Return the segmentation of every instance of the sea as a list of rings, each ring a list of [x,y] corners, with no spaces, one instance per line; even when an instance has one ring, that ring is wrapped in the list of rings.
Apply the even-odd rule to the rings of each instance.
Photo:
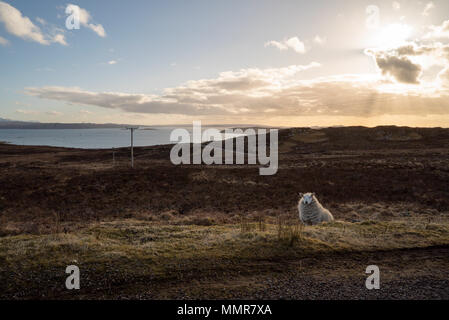
[[[122,128],[114,128],[108,129],[102,128],[100,129],[0,129],[0,142],[8,143],[17,145],[40,146],[47,146],[88,149],[105,149],[125,147],[130,146],[130,131]],[[158,127],[154,128],[150,128],[135,130],[133,142],[134,146],[151,146],[177,143],[170,141],[170,134],[176,127]],[[191,128],[185,128],[191,133]]]

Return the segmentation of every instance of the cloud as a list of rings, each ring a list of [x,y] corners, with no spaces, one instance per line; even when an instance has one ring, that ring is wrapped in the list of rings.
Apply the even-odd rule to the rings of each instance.
[[[28,110],[18,109],[17,108],[16,113],[18,113],[26,115],[34,115],[39,114],[39,112],[34,110]]]
[[[43,45],[48,45],[55,42],[63,45],[67,45],[62,31],[54,27],[51,33],[45,33],[27,17],[23,16],[19,10],[5,2],[0,1],[0,20],[4,25],[6,30],[11,34],[25,40],[37,42]],[[43,25],[47,24],[44,19],[38,18],[36,20]],[[0,44],[2,44],[1,39]]]
[[[42,113],[40,111],[25,109],[19,109],[15,110],[15,112],[20,114],[27,115],[38,115]],[[51,116],[59,116],[63,115],[63,113],[56,111],[46,111],[45,114]]]
[[[109,61],[108,62],[109,65],[114,65],[118,63],[116,60],[111,60]]]
[[[449,38],[449,20],[445,20],[441,25],[437,26],[435,26],[433,25],[429,27],[430,31],[430,32],[425,35],[424,38],[426,39],[437,38],[435,39],[444,38]]]
[[[274,41],[268,41],[270,42],[266,42],[264,46],[267,47],[269,46],[273,46],[277,48],[282,51],[284,50],[288,50],[288,46],[285,44],[280,42]]]
[[[419,84],[419,78],[422,73],[422,68],[419,64],[415,64],[411,61],[405,56],[399,56],[392,53],[383,51],[377,52],[368,50],[367,53],[373,56],[378,67],[381,71],[384,76],[391,76],[397,81],[401,83],[412,84]]]
[[[103,26],[100,24],[95,24],[91,22],[92,18],[90,13],[85,9],[79,7],[79,6],[72,4],[68,4],[66,8],[66,12],[78,12],[79,14],[79,21],[81,25],[90,29],[95,32],[98,36],[102,37],[106,37],[106,33]]]
[[[149,113],[184,114],[192,115],[203,114],[229,114],[238,113],[244,106],[244,101],[254,99],[261,99],[265,98],[274,92],[289,84],[298,73],[308,69],[321,66],[315,62],[305,66],[299,65],[294,65],[282,68],[258,69],[244,69],[235,72],[231,71],[223,72],[216,78],[190,81],[179,87],[165,89],[163,95],[132,94],[112,92],[93,92],[74,87],[54,87],[26,88],[26,94],[40,98],[67,102],[75,104],[97,106],[112,109],[119,109],[130,112]],[[232,100],[231,104],[227,103]]]
[[[327,42],[327,38],[323,37],[321,37],[318,35],[316,35],[313,41],[317,44],[322,45],[323,45]]]
[[[1,45],[5,46],[9,44],[9,41],[6,39],[0,36],[0,45]]]
[[[266,86],[253,89],[235,91],[219,90],[214,86],[204,88],[204,83],[192,83],[187,87],[172,88],[169,94],[158,96],[153,96],[133,94],[96,92],[84,91],[78,88],[50,87],[26,89],[29,94],[48,99],[67,101],[78,104],[92,105],[112,109],[117,109],[133,113],[149,113],[178,114],[194,116],[225,116],[231,119],[238,119],[243,116],[264,117],[267,113],[279,116],[356,116],[361,117],[385,115],[385,114],[406,115],[449,114],[447,107],[449,100],[448,95],[405,95],[392,92],[378,90],[381,81],[360,75],[341,75],[339,76],[315,79],[310,81],[293,81],[280,88]]]
[[[30,106],[30,104],[22,102],[16,101],[15,104],[19,106],[31,107]]]
[[[401,6],[399,2],[395,1],[393,1],[392,6],[395,11],[396,11],[400,10]]]
[[[58,43],[60,43],[62,45],[67,46],[67,41],[66,43],[65,36],[62,34],[56,34],[53,38],[53,42]]]
[[[377,57],[376,61],[383,74],[389,74],[394,77],[398,81],[403,83],[414,84],[420,84],[418,79],[422,72],[422,69],[420,65],[412,63],[409,59],[403,57],[399,58],[397,57],[392,56],[388,57]]]
[[[295,37],[291,37],[293,38],[288,39],[286,43],[287,46],[291,48],[298,53],[305,53],[305,47],[304,43],[299,40],[299,38]]]
[[[63,113],[55,111],[49,111],[45,112],[46,115],[55,116],[59,116],[63,115]]]
[[[133,113],[148,114],[177,114],[186,116],[224,118],[235,121],[248,117],[255,119],[264,119],[267,115],[279,117],[308,116],[351,116],[362,117],[386,115],[409,115],[448,114],[449,93],[445,91],[421,92],[420,88],[414,88],[406,94],[395,92],[396,86],[384,81],[375,75],[343,75],[304,80],[298,78],[299,72],[320,65],[313,63],[306,66],[291,66],[283,68],[259,69],[245,69],[220,73],[216,78],[189,81],[181,86],[165,89],[161,95],[137,94],[114,92],[98,92],[83,90],[79,88],[53,87],[25,88],[26,94],[41,98],[88,106],[94,106]]]
[[[442,87],[447,88],[449,89],[449,67],[445,67],[438,75],[438,78],[439,82]]]
[[[63,115],[63,113],[56,111],[48,111],[44,113],[51,116],[59,116]]]
[[[183,104],[178,101],[166,99],[155,96],[140,94],[132,94],[112,92],[94,92],[86,91],[76,87],[44,87],[40,88],[27,88],[26,93],[30,95],[52,100],[63,101],[74,104],[97,106],[110,109],[119,109],[130,112],[152,113],[185,114],[194,114],[200,109],[188,104]]]
[[[435,65],[440,65],[445,66],[449,61],[449,44],[443,44],[439,42],[424,44],[414,42],[409,43],[393,49],[388,52],[398,56],[405,56],[417,60],[417,57],[422,59],[419,60],[423,66],[428,67]]]
[[[36,21],[42,25],[45,26],[47,23],[45,20],[39,17],[36,17]]]
[[[427,3],[422,13],[423,16],[428,16],[430,15],[430,11],[435,8],[435,4],[431,1],[432,2]]]
[[[47,46],[50,42],[44,35],[41,31],[40,28],[33,24],[33,22],[27,17],[23,16],[21,12],[12,6],[4,2],[0,1],[0,20],[4,25],[7,31],[11,34],[26,40],[34,41]]]
[[[394,78],[398,83],[413,84],[419,84],[421,81],[421,77],[424,71],[428,70],[433,67],[437,67],[446,68],[449,63],[449,44],[445,44],[438,42],[417,40],[402,45],[395,48],[386,49],[366,49],[365,53],[373,57],[375,62],[383,75]],[[434,81],[433,85],[437,88],[439,83],[441,84],[441,77],[445,78],[445,73],[441,69],[440,74]]]
[[[270,41],[265,43],[265,47],[272,46],[276,47],[277,48],[282,51],[286,50],[291,49],[298,53],[303,54],[307,51],[306,50],[304,43],[297,37],[292,37],[288,39],[285,39],[281,42],[275,41]]]

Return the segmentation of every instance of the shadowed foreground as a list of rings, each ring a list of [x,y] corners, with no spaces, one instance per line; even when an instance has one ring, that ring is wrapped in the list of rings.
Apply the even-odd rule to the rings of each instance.
[[[280,168],[275,176],[259,176],[257,166],[173,166],[169,160],[170,145],[136,149],[136,169],[128,168],[128,149],[119,150],[113,167],[111,150],[79,150],[58,148],[0,145],[0,298],[31,298],[100,298],[185,299],[202,298],[334,299],[349,298],[436,299],[449,298],[447,270],[449,263],[449,129],[373,128],[352,127],[315,130],[301,128],[284,130],[280,134]],[[321,203],[332,212],[337,222],[305,227],[298,225],[296,206],[298,192],[315,191]],[[79,265],[81,272],[81,291],[65,290],[65,267],[71,264]],[[365,288],[366,266],[376,264],[381,269],[381,289],[369,291]]]

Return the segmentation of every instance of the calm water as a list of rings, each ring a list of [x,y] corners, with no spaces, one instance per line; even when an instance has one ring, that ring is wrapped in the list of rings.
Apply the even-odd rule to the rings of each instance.
[[[118,128],[116,129],[25,129],[0,129],[0,141],[18,145],[33,145],[50,146],[74,148],[93,149],[109,148],[126,147],[130,145],[130,131]],[[136,130],[134,133],[134,146],[148,146],[166,144],[171,144],[170,139],[170,134],[175,127],[162,127],[150,130]]]

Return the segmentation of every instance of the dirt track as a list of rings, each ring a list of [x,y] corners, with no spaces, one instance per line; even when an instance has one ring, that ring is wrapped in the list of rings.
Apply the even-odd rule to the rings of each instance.
[[[114,265],[106,266],[101,275],[95,270],[83,269],[83,291],[77,292],[64,290],[62,284],[65,277],[61,270],[49,269],[45,271],[46,275],[39,271],[21,275],[23,283],[38,281],[48,276],[38,291],[29,291],[25,285],[17,289],[13,295],[3,292],[1,298],[14,299],[143,299],[216,299],[299,300],[384,299],[417,299],[422,300],[449,299],[449,279],[447,272],[449,265],[449,246],[346,254],[338,254],[298,260],[268,261],[261,260],[248,266],[247,271],[237,272],[233,270],[222,272],[212,269],[189,275],[182,279],[167,281],[158,281],[151,276],[141,277],[130,274],[123,279],[117,278]],[[368,290],[365,285],[366,278],[365,267],[373,264],[379,266],[381,284],[379,290]],[[18,273],[11,273],[8,278],[18,277]]]
[[[166,284],[148,292],[128,297],[133,298],[147,298],[190,299],[194,298],[215,299],[266,299],[270,300],[285,299],[292,300],[315,299],[421,299],[449,299],[449,277],[447,273],[449,266],[449,247],[424,248],[353,254],[333,255],[316,259],[304,259],[300,261],[286,261],[278,263],[267,263],[261,262],[260,268],[254,269],[254,273],[234,278],[222,277],[195,281],[196,290],[187,284],[180,287],[179,282]],[[365,284],[366,278],[365,267],[373,264],[379,266],[381,277],[381,286],[379,290],[367,290]],[[194,295],[185,294],[193,291]]]

